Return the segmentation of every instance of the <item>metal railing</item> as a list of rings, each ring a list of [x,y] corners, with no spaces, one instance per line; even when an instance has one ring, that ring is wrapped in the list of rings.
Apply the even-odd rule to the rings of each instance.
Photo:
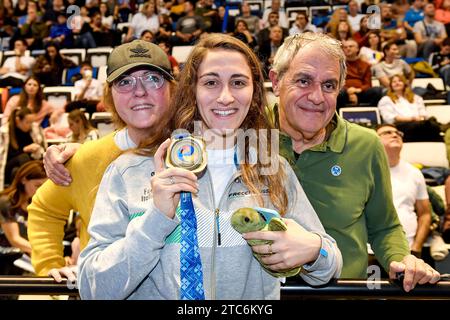
[[[414,299],[450,299],[450,281],[440,281],[436,284],[432,285],[428,284],[422,285],[418,285],[413,291],[406,293],[402,288],[400,282],[393,282],[385,279],[373,281],[345,279],[334,280],[322,287],[311,287],[303,283],[291,281],[281,288],[281,300],[316,299],[350,299],[354,300],[393,299],[405,300]],[[61,283],[57,283],[53,278],[41,277],[0,276],[0,295],[61,295],[78,296],[78,292],[75,283],[68,282],[64,279]]]

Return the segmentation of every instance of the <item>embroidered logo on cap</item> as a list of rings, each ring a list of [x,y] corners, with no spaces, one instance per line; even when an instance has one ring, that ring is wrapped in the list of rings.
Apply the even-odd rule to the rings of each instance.
[[[334,176],[339,176],[342,172],[342,170],[340,166],[336,165],[334,165],[331,169],[331,174]]]
[[[139,43],[135,48],[131,48],[130,51],[134,53],[130,55],[130,58],[137,57],[144,57],[151,58],[151,55],[148,53],[149,49],[147,49],[143,48]]]

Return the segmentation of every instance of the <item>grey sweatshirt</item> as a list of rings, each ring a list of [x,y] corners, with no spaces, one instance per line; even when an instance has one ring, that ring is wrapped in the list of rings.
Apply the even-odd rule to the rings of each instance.
[[[81,299],[180,299],[180,221],[176,215],[172,220],[154,206],[149,182],[154,174],[154,160],[150,158],[129,153],[121,156],[108,167],[101,182],[88,229],[91,240],[80,256],[78,282]],[[228,182],[224,195],[216,202],[213,195],[211,179],[208,171],[199,180],[199,193],[193,197],[198,227],[198,239],[202,263],[205,294],[206,299],[280,299],[280,280],[267,273],[253,256],[251,248],[237,231],[231,227],[230,218],[233,212],[242,207],[258,206],[256,199],[248,190],[240,177],[239,169]],[[288,163],[282,157],[279,164],[286,172],[285,188],[288,194],[289,205],[285,218],[293,219],[307,230],[318,234],[322,241],[322,249],[328,254],[320,254],[316,261],[303,267],[302,278],[311,285],[320,285],[339,275],[342,267],[342,257],[334,239],[326,234],[316,214]],[[265,207],[273,209],[266,187],[261,190]],[[219,231],[221,235],[220,246],[217,241]]]

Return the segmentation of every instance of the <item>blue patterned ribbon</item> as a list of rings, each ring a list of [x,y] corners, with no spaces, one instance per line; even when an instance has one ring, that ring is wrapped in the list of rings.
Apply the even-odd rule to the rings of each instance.
[[[180,300],[205,300],[203,281],[203,275],[202,266],[197,236],[197,222],[192,199],[191,193],[187,192],[181,192],[180,199],[180,204],[179,208],[181,223],[180,254],[180,277],[181,281],[180,294]]]

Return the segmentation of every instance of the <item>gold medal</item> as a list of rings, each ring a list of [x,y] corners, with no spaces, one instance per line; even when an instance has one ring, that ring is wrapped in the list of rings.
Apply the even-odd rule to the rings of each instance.
[[[207,163],[205,143],[202,139],[186,134],[184,135],[172,136],[172,140],[167,152],[165,164],[168,168],[175,167],[183,168],[192,172],[198,175],[205,169]]]

